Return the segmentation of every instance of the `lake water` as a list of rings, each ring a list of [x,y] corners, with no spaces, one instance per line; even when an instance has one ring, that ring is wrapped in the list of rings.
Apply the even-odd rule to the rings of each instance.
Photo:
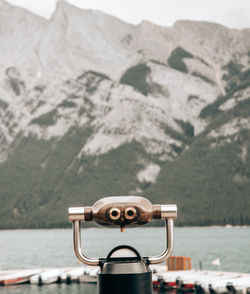
[[[250,228],[202,228],[191,227],[187,228],[175,228],[175,247],[173,255],[190,256],[192,259],[192,267],[198,270],[198,265],[201,260],[203,269],[209,269],[218,270],[218,267],[211,264],[214,259],[219,258],[221,263],[221,270],[225,271],[244,272],[250,273]],[[0,231],[0,270],[9,269],[51,267],[59,267],[80,266],[73,252],[72,239],[72,230],[68,229],[52,229],[50,230],[20,230]],[[112,248],[121,244],[125,244],[130,245],[138,249],[142,256],[157,255],[164,249],[165,241],[165,228],[141,228],[127,229],[123,234],[117,229],[90,228],[82,230],[82,240],[83,250],[87,255],[97,257],[105,257]],[[0,287],[0,293],[26,294],[30,293],[35,294],[57,294],[68,293],[77,294],[79,293],[90,294],[96,293],[96,286],[84,284],[64,285],[57,285],[55,284],[41,287],[26,285],[6,287]]]

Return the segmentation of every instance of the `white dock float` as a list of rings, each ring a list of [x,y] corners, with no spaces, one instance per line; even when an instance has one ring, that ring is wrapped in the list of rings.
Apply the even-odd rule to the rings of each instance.
[[[99,269],[100,268],[96,267],[92,269],[89,273],[84,275],[80,277],[79,281],[83,283],[97,283],[97,274],[99,270]]]
[[[6,286],[9,285],[20,284],[25,283],[29,281],[30,277],[41,272],[41,269],[33,269],[31,270],[16,270],[12,271],[0,272],[0,285]]]
[[[61,276],[61,281],[64,282],[68,283],[69,282],[73,282],[78,281],[81,276],[85,275],[85,269],[82,267],[78,268],[75,268],[68,271],[65,271]]]
[[[69,271],[69,269],[61,268],[56,268],[54,269],[46,270],[42,271],[38,274],[32,276],[29,281],[30,281],[31,284],[40,284],[38,285],[45,284],[50,284],[58,282],[61,278],[61,275],[68,271]]]

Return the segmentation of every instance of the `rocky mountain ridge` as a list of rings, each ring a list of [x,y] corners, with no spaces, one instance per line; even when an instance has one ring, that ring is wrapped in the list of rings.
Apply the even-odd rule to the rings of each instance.
[[[203,22],[179,21],[169,28],[144,21],[137,25],[132,25],[98,11],[79,9],[62,0],[58,1],[56,9],[49,21],[0,0],[0,34],[1,38],[0,55],[0,153],[1,199],[9,211],[2,211],[7,221],[2,222],[2,227],[29,226],[60,226],[65,223],[64,208],[69,204],[79,205],[83,201],[90,204],[101,195],[132,193],[146,195],[151,192],[152,200],[166,201],[165,197],[184,204],[193,200],[187,195],[180,196],[177,188],[173,189],[170,196],[166,191],[181,175],[176,166],[186,154],[193,154],[188,160],[192,161],[198,153],[193,151],[202,139],[208,146],[207,154],[240,140],[242,132],[249,132],[250,125],[248,113],[245,109],[250,97],[249,77],[250,55],[250,29],[233,30],[217,24]],[[238,151],[242,172],[231,174],[236,184],[249,185],[248,168],[248,143],[246,135],[242,148]],[[176,170],[176,177],[170,184],[165,176],[169,173],[168,166]],[[55,218],[44,220],[44,211],[56,210]],[[180,224],[191,223],[185,210]],[[198,220],[196,224],[214,224],[209,217],[202,221]],[[218,219],[215,223],[224,223],[225,219]],[[37,224],[31,223],[35,216]],[[202,171],[205,179],[207,171]],[[198,203],[198,193],[194,201]],[[216,196],[221,195],[217,189]],[[249,221],[246,217],[243,224]],[[34,212],[30,214],[31,207]]]

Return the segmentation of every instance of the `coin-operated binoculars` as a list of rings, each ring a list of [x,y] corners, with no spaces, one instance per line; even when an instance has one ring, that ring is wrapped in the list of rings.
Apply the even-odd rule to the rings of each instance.
[[[83,207],[75,207],[69,208],[69,219],[73,224],[73,230],[74,250],[77,257],[82,263],[91,266],[101,266],[98,275],[98,294],[152,294],[152,273],[149,267],[150,264],[158,264],[168,259],[172,252],[173,248],[173,221],[177,216],[177,209],[176,205],[153,205],[148,199],[137,196],[118,196],[102,198],[91,207],[87,206]],[[165,251],[161,254],[157,256],[145,257],[141,257],[137,250],[132,247],[123,245],[113,248],[106,258],[92,258],[85,256],[81,249],[81,235],[80,228],[81,222],[94,221],[100,225],[109,226],[120,226],[122,232],[128,226],[142,225],[150,222],[154,219],[165,219],[166,223],[166,232],[167,238]]]

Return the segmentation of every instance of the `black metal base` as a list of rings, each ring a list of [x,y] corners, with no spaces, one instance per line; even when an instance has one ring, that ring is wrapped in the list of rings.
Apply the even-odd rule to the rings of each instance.
[[[111,251],[106,260],[102,260],[100,272],[98,274],[98,294],[153,294],[152,283],[152,273],[148,265],[147,260],[144,260],[134,248],[127,246],[118,246]],[[122,248],[127,248],[135,253],[137,257],[130,258],[132,257],[112,258],[112,254]]]
[[[132,274],[111,274],[105,275],[99,274],[98,279],[98,294],[152,294],[152,275],[149,271],[148,273]]]

